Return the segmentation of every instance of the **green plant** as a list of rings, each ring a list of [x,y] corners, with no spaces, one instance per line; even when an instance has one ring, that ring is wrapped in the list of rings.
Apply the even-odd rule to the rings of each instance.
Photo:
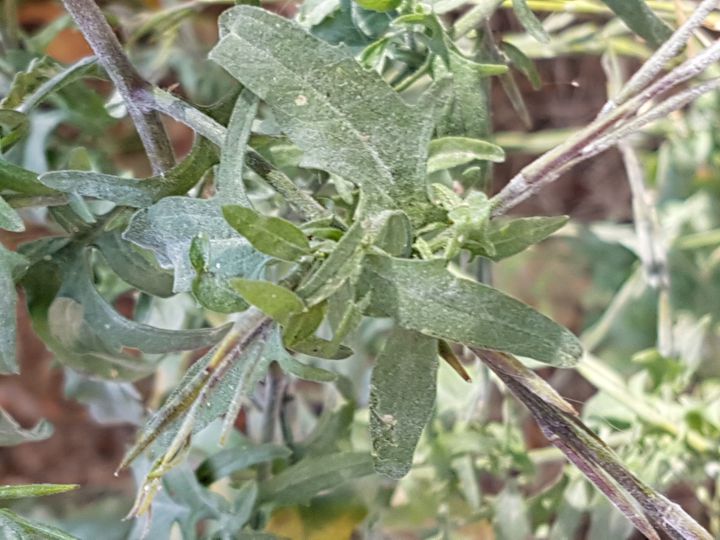
[[[28,243],[17,252],[0,250],[0,275],[4,289],[0,359],[5,372],[14,372],[14,283],[23,288],[35,331],[65,367],[100,380],[132,382],[157,372],[163,355],[210,348],[186,373],[141,430],[120,468],[134,464],[140,485],[131,517],[157,507],[146,534],[159,538],[175,521],[189,538],[202,520],[211,520],[204,532],[219,537],[258,538],[276,508],[305,503],[345,480],[377,473],[396,480],[409,473],[423,429],[429,429],[425,463],[474,477],[473,455],[484,447],[498,471],[529,467],[519,436],[508,423],[503,441],[494,441],[493,424],[463,433],[461,421],[443,418],[436,408],[438,357],[465,379],[471,378],[459,355],[470,351],[486,368],[471,370],[490,384],[490,372],[529,410],[545,435],[647,538],[712,538],[700,525],[648,483],[638,479],[556,391],[516,356],[560,368],[575,367],[604,392],[621,400],[628,389],[588,353],[568,329],[487,283],[492,263],[515,256],[564,227],[567,217],[506,218],[502,215],[577,164],[620,144],[633,188],[638,257],[659,302],[659,347],[641,358],[655,384],[648,396],[636,396],[628,403],[653,430],[679,436],[678,427],[664,419],[653,396],[686,388],[670,378],[675,355],[666,252],[653,210],[647,203],[642,168],[627,137],[720,87],[720,78],[707,78],[685,89],[682,84],[713,71],[720,52],[717,41],[661,75],[717,4],[704,0],[675,33],[641,1],[604,2],[657,50],[624,85],[613,46],[605,51],[607,71],[618,90],[596,119],[520,171],[497,195],[489,196],[490,163],[503,161],[506,152],[492,140],[488,80],[498,76],[522,117],[526,115],[510,65],[537,84],[538,74],[521,46],[496,42],[486,22],[502,1],[480,2],[449,27],[440,16],[459,5],[409,3],[305,3],[296,23],[258,7],[234,6],[219,16],[220,37],[208,57],[237,83],[212,107],[197,107],[147,82],[133,67],[97,6],[88,0],[66,0],[64,4],[98,57],[66,68],[38,59],[14,77],[1,107],[2,149],[9,157],[0,161],[0,225],[11,231],[23,230],[17,208],[44,206],[61,233]],[[101,154],[58,146],[59,166],[39,176],[11,161],[29,133],[31,113],[45,99],[55,99],[57,108],[79,115],[77,102],[91,95],[80,79],[104,74],[113,82],[136,128],[154,174],[144,180],[94,171]],[[285,415],[283,398],[288,376],[335,385],[338,409],[328,408],[307,437],[299,442]],[[354,443],[351,436],[358,396],[349,379],[308,359],[341,360],[374,356],[367,421],[370,449]],[[161,299],[191,294],[197,304],[184,309],[183,329],[165,330],[145,323]],[[256,441],[241,439],[234,428],[239,413],[264,378],[266,395]],[[190,153],[177,164],[159,116],[168,115],[193,129],[198,136]],[[702,416],[689,423],[682,443],[698,454],[711,453],[718,426]],[[198,433],[211,426],[228,449],[206,457],[194,471],[186,463]],[[154,32],[167,37],[195,5],[184,5],[148,19],[132,39]],[[550,37],[525,0],[511,2],[527,33],[543,43]],[[255,465],[229,501],[203,487]],[[499,516],[521,508],[518,486],[510,479],[496,501]],[[134,318],[121,317],[108,300],[129,289],[138,291]],[[581,480],[570,475],[537,497],[556,504]],[[678,233],[678,242],[712,248],[717,237],[700,229],[700,237]],[[111,121],[96,98],[97,119],[77,118],[81,129],[101,128]],[[590,353],[607,336],[602,320],[582,339]],[[500,517],[496,526],[504,538],[526,538],[532,531],[516,531]],[[470,484],[463,486],[463,504],[485,512]],[[278,420],[285,446],[273,445]],[[450,521],[438,524],[437,534],[450,534]],[[1,515],[9,523],[26,523],[14,514]]]

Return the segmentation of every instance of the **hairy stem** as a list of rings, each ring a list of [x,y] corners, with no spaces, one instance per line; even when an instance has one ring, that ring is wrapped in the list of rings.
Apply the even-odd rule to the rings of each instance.
[[[139,97],[150,85],[137,72],[125,54],[119,42],[98,6],[93,0],[62,0],[65,6],[124,100],[144,147],[154,173],[159,175],[172,167],[175,161],[172,149],[158,113],[154,110],[147,108]]]

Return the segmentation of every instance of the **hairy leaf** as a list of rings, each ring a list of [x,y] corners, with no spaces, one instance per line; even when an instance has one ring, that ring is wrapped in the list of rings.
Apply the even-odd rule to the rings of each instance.
[[[669,38],[672,33],[672,29],[659,17],[654,13],[644,0],[601,0],[625,22],[630,29],[648,42],[653,47],[657,48]]]
[[[217,480],[231,475],[236,472],[264,462],[287,458],[291,455],[291,451],[286,447],[268,443],[256,445],[245,443],[238,446],[221,451],[205,459],[198,467],[195,472],[199,482],[205,485],[209,485]]]
[[[255,306],[269,316],[282,323],[287,322],[291,315],[305,311],[305,304],[295,293],[284,287],[267,281],[238,278],[231,280],[232,287],[249,303]]]
[[[258,103],[258,98],[247,90],[243,90],[238,97],[232,112],[228,126],[218,169],[217,188],[217,196],[222,204],[233,203],[250,206],[243,180],[243,174],[245,155],[248,140],[251,132],[252,122],[257,113]]]
[[[138,208],[146,207],[167,196],[184,194],[198,182],[206,171],[218,161],[218,156],[214,146],[205,139],[200,138],[186,158],[165,174],[143,179],[126,178],[94,172],[72,170],[48,172],[39,177],[39,181],[49,188],[66,193],[74,193],[88,197],[111,201],[117,204]]]
[[[52,434],[53,430],[52,426],[45,420],[40,421],[36,426],[30,429],[23,429],[4,409],[0,407],[0,447],[5,446],[14,446],[26,442],[32,442],[47,439]]]
[[[8,509],[0,509],[0,536],[9,540],[39,539],[46,540],[79,540],[75,537],[66,533],[59,529],[45,524],[31,521],[23,517]]]
[[[224,206],[223,215],[230,225],[247,239],[259,251],[273,257],[292,262],[297,260],[311,251],[307,238],[303,232],[290,222],[281,218],[271,216],[267,217],[249,208],[241,206]]]
[[[298,286],[297,293],[309,305],[313,305],[326,299],[336,291],[350,278],[357,273],[364,253],[363,240],[366,233],[361,223],[357,220],[343,236],[325,261]]]
[[[159,266],[150,252],[122,238],[122,232],[116,228],[102,234],[95,240],[95,244],[110,267],[120,278],[134,287],[151,295],[164,298],[173,295],[173,274]]]
[[[154,252],[159,265],[163,268],[174,270],[174,292],[190,291],[195,274],[189,256],[192,240],[200,230],[206,234],[213,249],[216,245],[219,250],[235,250],[232,256],[232,267],[223,272],[223,276],[241,276],[254,275],[258,268],[265,263],[266,258],[258,254],[256,250],[229,225],[222,215],[220,207],[213,201],[202,200],[185,197],[167,197],[152,206],[139,211],[133,216],[127,229],[123,234],[123,238]],[[218,262],[213,262],[215,270],[223,270],[223,267],[217,268]]]
[[[271,501],[275,504],[285,506],[300,503],[305,503],[322,491],[336,487],[349,480],[371,474],[373,469],[372,460],[366,452],[347,452],[304,459],[273,477],[261,486],[260,501]]]
[[[20,255],[10,251],[0,244],[0,374],[18,373],[19,371],[16,359],[16,308],[17,298],[13,276],[16,270],[26,265],[27,261]]]
[[[437,340],[414,331],[396,328],[391,333],[373,369],[370,393],[370,433],[372,441],[375,471],[391,478],[402,478],[410,470],[415,449],[423,429],[431,415],[435,402],[437,362]]]
[[[520,218],[508,221],[498,220],[491,222],[485,239],[481,242],[471,234],[463,245],[474,254],[484,256],[496,261],[512,256],[543,240],[564,226],[568,221],[568,216],[558,216],[554,217],[542,217]],[[484,246],[488,243],[494,247],[493,253],[489,253]]]
[[[216,342],[228,331],[230,327],[181,331],[165,330],[142,324],[124,318],[100,296],[92,281],[87,261],[83,255],[74,253],[72,244],[66,253],[58,253],[49,260],[34,265],[23,280],[34,329],[61,362],[80,372],[108,379],[133,380],[145,376],[155,369],[156,361],[127,353],[126,349],[137,349],[150,355],[206,347]]]
[[[5,189],[29,195],[49,195],[56,194],[57,192],[43,185],[38,179],[37,174],[0,158],[0,190]]]
[[[424,178],[427,147],[434,124],[435,107],[443,101],[440,92],[444,92],[447,85],[433,92],[416,107],[408,105],[374,72],[366,71],[345,52],[316,39],[287,19],[251,6],[238,6],[223,13],[220,21],[221,39],[209,56],[271,106],[282,129],[305,153],[303,160],[305,166],[325,170],[357,183],[366,191],[365,211],[372,212],[386,208],[402,208],[415,222],[424,220],[427,203]]]
[[[25,228],[22,220],[13,208],[0,196],[0,228],[14,232],[21,232],[25,230]]]
[[[482,140],[464,137],[452,136],[433,140],[430,144],[430,156],[427,164],[429,173],[435,172],[478,161],[484,161],[501,162],[505,160],[505,153],[499,146]]]
[[[367,255],[359,288],[370,292],[371,296],[366,315],[392,317],[402,326],[430,336],[480,347],[513,353],[560,367],[569,367],[575,364],[583,352],[581,346],[575,335],[525,304],[488,286],[454,276],[446,269],[443,261],[436,260],[430,261],[399,259],[377,255]]]

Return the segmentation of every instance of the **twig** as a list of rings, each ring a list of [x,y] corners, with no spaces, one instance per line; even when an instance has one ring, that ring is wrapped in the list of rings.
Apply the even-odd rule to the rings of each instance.
[[[678,506],[653,490],[624,467],[615,453],[581,421],[572,407],[545,381],[510,355],[482,349],[472,348],[473,352],[500,378],[507,387],[532,413],[541,429],[550,442],[556,446],[574,463],[581,463],[580,471],[603,492],[610,491],[609,499],[650,539],[660,538],[652,527],[657,528],[673,539],[684,540],[711,540],[711,536]],[[613,486],[606,481],[606,477],[594,474],[601,471],[614,481],[625,493],[613,491]],[[628,494],[642,510],[642,515],[627,506]]]
[[[621,91],[605,105],[602,111],[606,112],[622,104],[644,88],[663,69],[665,65],[681,51],[695,29],[699,27],[702,23],[718,4],[718,0],[704,0],[681,27],[673,34],[629,80]]]
[[[145,149],[154,173],[159,175],[172,167],[175,161],[171,145],[157,112],[144,106],[143,102],[137,96],[150,86],[134,68],[125,54],[117,38],[94,0],[62,0],[65,6],[95,53],[124,100]]]

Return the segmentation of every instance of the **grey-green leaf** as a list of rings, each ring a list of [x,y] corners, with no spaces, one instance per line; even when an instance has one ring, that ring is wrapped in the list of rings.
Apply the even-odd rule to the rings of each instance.
[[[39,177],[39,181],[49,188],[66,193],[76,193],[83,196],[111,201],[117,204],[138,208],[147,207],[164,197],[184,194],[198,182],[206,171],[218,161],[217,151],[211,143],[201,138],[194,146],[192,151],[176,166],[165,174],[144,179],[127,178],[94,172],[71,170],[47,172]]]
[[[3,229],[14,232],[21,232],[25,230],[25,228],[22,220],[13,208],[0,196],[0,229]]]
[[[410,470],[416,445],[434,407],[436,390],[437,360],[437,341],[415,331],[395,328],[390,335],[373,369],[370,393],[370,433],[372,441],[375,471],[391,478],[401,478]]]
[[[265,216],[249,208],[241,206],[224,206],[223,215],[230,225],[241,234],[259,251],[276,258],[292,262],[311,252],[308,240],[304,233],[292,223],[284,219],[272,216]]]
[[[427,202],[424,181],[427,146],[434,124],[435,109],[444,103],[443,97],[435,94],[416,107],[408,105],[377,73],[365,70],[344,50],[320,41],[286,18],[249,6],[238,6],[225,12],[220,19],[221,40],[210,53],[211,58],[272,107],[278,122],[293,142],[305,152],[302,165],[331,172],[361,185],[368,195],[364,211],[369,212],[385,208],[403,208],[414,221],[422,219]],[[444,92],[449,86],[444,83],[439,91]]]
[[[366,314],[372,316],[392,317],[402,326],[430,336],[479,347],[517,354],[559,367],[570,367],[576,364],[582,353],[582,348],[577,338],[568,330],[521,302],[491,287],[455,276],[447,270],[443,261],[435,260],[430,261],[401,259],[378,255],[366,255],[362,276],[358,288],[370,292],[371,298]]]
[[[289,457],[292,453],[287,447],[269,443],[256,445],[245,443],[238,446],[224,450],[210,456],[201,463],[196,470],[196,475],[200,483],[208,485],[217,480],[257,464]]]
[[[45,420],[40,421],[35,427],[28,429],[23,429],[4,409],[0,407],[0,447],[5,446],[14,446],[22,443],[39,441],[49,438],[53,431],[52,426]]]
[[[322,491],[336,487],[349,480],[371,474],[373,470],[372,460],[366,452],[347,452],[304,459],[288,468],[264,483],[261,488],[260,501],[271,501],[275,504],[284,506],[300,503],[305,503]]]
[[[657,48],[671,36],[673,29],[668,25],[653,12],[644,0],[602,0],[614,13],[624,21],[630,29],[648,42],[652,47]]]
[[[550,43],[550,37],[538,19],[529,7],[527,0],[513,0],[513,8],[519,20],[528,33],[541,43]]]
[[[217,197],[224,203],[233,203],[250,206],[243,180],[243,174],[245,154],[253,120],[257,114],[258,98],[246,89],[239,94],[230,118],[222,151],[217,176]]]
[[[174,270],[174,292],[182,292],[190,290],[196,274],[190,261],[189,253],[192,240],[200,230],[207,235],[211,246],[217,245],[219,249],[237,249],[238,253],[233,270],[236,276],[253,274],[266,259],[258,254],[225,220],[219,207],[215,202],[185,197],[167,197],[150,207],[140,210],[133,216],[127,229],[123,234],[123,238],[154,252],[158,263],[162,268]]]
[[[26,264],[25,258],[6,249],[0,243],[0,374],[18,373],[18,368],[16,360],[16,308],[17,298],[13,276],[16,270]]]
[[[0,509],[0,537],[9,540],[79,540],[74,536],[54,527],[44,524],[31,521],[23,517],[8,509]]]
[[[430,144],[430,156],[427,163],[428,173],[431,173],[479,161],[501,162],[505,160],[505,154],[502,148],[492,143],[482,140],[456,136],[450,136],[433,140]]]
[[[313,305],[327,299],[358,271],[364,253],[363,242],[365,231],[360,221],[356,221],[342,237],[325,261],[298,286],[297,293],[309,305]]]
[[[569,216],[557,216],[553,217],[535,217],[514,219],[509,221],[495,220],[491,222],[486,238],[481,242],[475,241],[472,234],[466,241],[464,246],[476,255],[481,255],[496,261],[512,256],[545,239],[564,226],[569,220]],[[489,254],[483,246],[483,242],[492,244],[495,253]]]

